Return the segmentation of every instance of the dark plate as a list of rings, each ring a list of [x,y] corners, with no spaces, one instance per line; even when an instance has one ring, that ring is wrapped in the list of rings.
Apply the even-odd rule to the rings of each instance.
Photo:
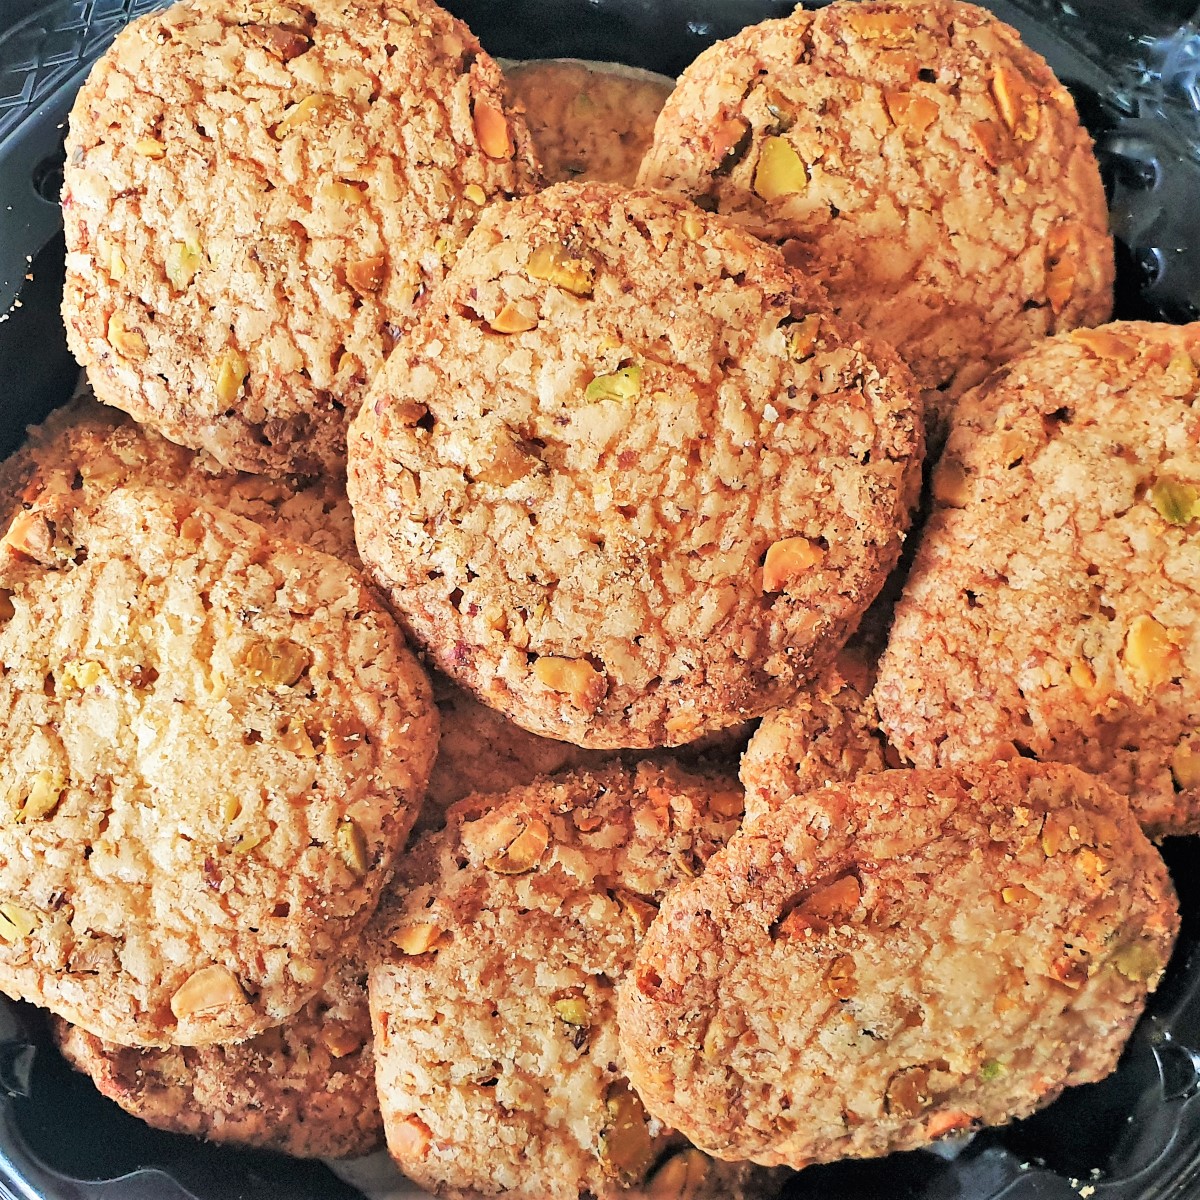
[[[786,1200],[1177,1200],[1200,1196],[1200,843],[1181,838],[1163,847],[1186,913],[1183,934],[1169,971],[1114,1075],[1102,1084],[1074,1089],[1042,1114],[944,1152],[920,1151],[875,1161],[810,1168],[791,1181]],[[1181,321],[1200,319],[1200,12],[1187,22],[1196,0],[1060,0],[993,0],[988,6],[1016,26],[1072,89],[1101,157],[1118,247],[1118,316]],[[76,376],[58,317],[63,251],[56,200],[61,176],[63,122],[87,67],[126,20],[160,5],[159,0],[0,0],[0,380],[0,455],[19,443],[25,425],[68,396]],[[358,1195],[321,1166],[225,1149],[150,1130],[103,1099],[48,1048],[38,1013],[0,999],[0,1200],[340,1200]],[[754,21],[790,11],[789,0],[451,0],[450,9],[470,23],[490,52],[509,57],[571,56],[615,60],[674,74],[712,41]]]

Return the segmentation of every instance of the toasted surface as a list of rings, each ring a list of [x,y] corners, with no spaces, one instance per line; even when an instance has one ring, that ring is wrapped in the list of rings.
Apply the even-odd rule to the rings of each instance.
[[[880,772],[888,767],[886,743],[878,727],[878,716],[870,699],[875,670],[861,654],[847,648],[813,685],[787,706],[768,713],[750,739],[740,763],[739,775],[746,792],[746,821],[750,821],[828,783],[849,782],[861,774]]]
[[[674,84],[670,78],[612,63],[598,63],[559,59],[522,62],[506,69],[505,76],[516,105],[522,111],[546,180],[550,183],[581,179],[634,185],[643,156],[651,144],[656,118]]]
[[[1178,923],[1175,897],[1164,864],[1138,827],[1124,798],[1072,767],[1019,760],[966,771],[893,771],[826,788],[758,819],[711,859],[703,875],[667,897],[619,990],[620,1033],[629,1073],[649,1111],[670,1122],[711,1154],[793,1166],[922,1146],[943,1134],[1023,1116],[1053,1099],[1067,1085],[1096,1081],[1108,1073],[1167,962]]]
[[[128,1045],[198,1044],[247,1038],[287,1018],[315,993],[367,919],[415,815],[436,748],[437,722],[427,680],[369,585],[346,564],[296,544],[270,539],[258,525],[167,491],[124,487],[102,495],[82,488],[28,499],[0,540],[0,735],[11,750],[0,786],[0,934],[0,989],[49,1009],[99,1036]]]
[[[265,6],[252,0],[184,0],[127,26],[94,68],[71,113],[63,198],[68,257],[63,309],[70,347],[88,370],[98,396],[185,445],[207,448],[224,466],[275,473],[343,470],[346,420],[426,289],[436,284],[487,200],[532,190],[537,175],[524,123],[506,107],[502,74],[465,26],[429,0],[321,0]]]
[[[638,181],[687,194],[785,249],[785,255],[826,287],[835,309],[896,346],[927,393],[931,417],[945,421],[956,397],[998,364],[1049,333],[1104,321],[1111,313],[1113,258],[1105,198],[1092,146],[1071,99],[1042,59],[985,9],[952,0],[869,0],[840,3],[750,27],[704,52],[684,71],[660,118]]]
[[[909,374],[888,350],[831,316],[817,292],[774,251],[678,200],[591,182],[566,184],[488,212],[447,280],[394,353],[352,428],[349,488],[361,554],[435,665],[528,730],[596,748],[681,744],[763,712],[794,694],[844,643],[896,560],[919,474],[922,425]]]
[[[1143,826],[1153,835],[1200,830],[1200,740],[1194,722],[1200,695],[1200,568],[1195,551],[1200,519],[1200,413],[1197,407],[1200,327],[1117,323],[1045,341],[966,397],[933,483],[935,505],[896,614],[875,692],[884,729],[904,756],[922,766],[952,766],[1017,753],[1077,764],[1128,796]]]
[[[383,1143],[383,1131],[375,1085],[365,967],[348,961],[336,969],[321,991],[283,1024],[240,1043],[184,1048],[136,1049],[105,1041],[57,1018],[52,1025],[55,1040],[69,1063],[92,1079],[101,1093],[154,1127],[220,1142],[266,1148],[297,1157],[348,1157],[368,1153]]]
[[[537,1199],[615,1196],[641,1182],[681,1140],[645,1114],[628,1086],[616,1037],[613,986],[632,959],[638,939],[668,889],[693,874],[738,825],[742,793],[731,776],[694,774],[667,764],[647,764],[580,770],[491,797],[470,797],[449,809],[447,828],[417,843],[371,928],[372,941],[381,959],[369,981],[380,1095],[390,1151],[405,1174],[442,1195],[503,1194]],[[738,1194],[737,1178],[713,1166],[700,1196]]]
[[[273,535],[294,540],[358,566],[351,511],[341,476],[289,477],[280,479],[223,469],[209,455],[181,447],[110,407],[98,404],[88,390],[49,415],[45,422],[29,429],[27,443],[0,469],[0,515],[14,511],[22,495],[85,488],[103,490],[130,485],[167,487],[256,522]]]

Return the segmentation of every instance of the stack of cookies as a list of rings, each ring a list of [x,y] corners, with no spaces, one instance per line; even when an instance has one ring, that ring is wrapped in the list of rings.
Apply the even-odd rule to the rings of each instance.
[[[1149,837],[1200,831],[1200,736],[1192,725],[1200,653],[1200,326],[1100,325],[1111,314],[1112,254],[1097,166],[1068,94],[1009,27],[957,0],[847,0],[748,29],[704,53],[674,87],[567,63],[519,68],[509,84],[467,28],[428,0],[186,0],[122,32],[78,96],[68,140],[64,321],[92,391],[57,412],[0,471],[7,507],[0,540],[0,990],[49,1008],[61,1049],[103,1092],[155,1126],[304,1156],[347,1157],[385,1143],[402,1172],[437,1195],[775,1197],[789,1168],[910,1148],[1031,1113],[1068,1086],[1107,1075],[1167,963],[1179,922],[1172,883]]]

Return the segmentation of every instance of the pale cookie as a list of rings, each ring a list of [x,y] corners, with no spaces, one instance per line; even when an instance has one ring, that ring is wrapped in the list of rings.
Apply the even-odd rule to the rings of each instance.
[[[526,729],[596,749],[685,743],[785,702],[837,652],[897,559],[921,467],[921,418],[910,375],[889,350],[832,316],[817,292],[772,249],[676,199],[602,184],[563,184],[487,213],[423,316],[399,344],[352,428],[349,488],[360,552],[435,665]]]
[[[872,0],[831,5],[753,26],[705,51],[684,73],[661,115],[638,182],[683,193],[784,248],[785,255],[825,286],[836,310],[893,344],[913,369],[937,425],[948,419],[956,397],[1003,361],[1049,333],[1107,320],[1112,304],[1113,256],[1105,198],[1090,138],[1080,123],[1072,100],[1042,59],[985,9],[952,0]]]
[[[1046,340],[966,397],[933,481],[934,507],[897,611],[875,692],[883,728],[899,752],[919,766],[953,766],[1015,754],[1077,764],[1129,797],[1142,825],[1152,836],[1200,830],[1200,547],[1200,327],[1120,323]]]
[[[366,1154],[382,1144],[383,1132],[375,1086],[365,968],[356,961],[339,966],[320,992],[284,1024],[241,1043],[190,1048],[134,1049],[104,1041],[58,1018],[53,1021],[54,1038],[68,1062],[91,1078],[101,1093],[153,1127],[221,1142],[272,1149],[297,1157],[345,1157]]]
[[[710,1154],[792,1166],[919,1147],[945,1134],[1026,1116],[1068,1087],[1107,1076],[1167,962],[1179,923],[1175,896],[1164,864],[1138,827],[1124,798],[1073,767],[1020,761],[970,769],[962,777],[948,771],[892,771],[825,788],[756,821],[711,859],[702,877],[667,896],[619,990],[620,1034],[630,1076],[649,1111],[674,1125]]]
[[[612,63],[592,63],[575,60],[536,60],[507,67],[505,74],[514,103],[523,113],[547,183],[577,179],[633,184],[652,139],[655,121],[674,83],[669,78]]]
[[[127,485],[167,487],[255,521],[274,536],[288,538],[360,566],[354,540],[352,514],[340,476],[290,477],[281,480],[221,468],[209,455],[180,447],[110,407],[99,405],[87,392],[54,412],[40,425],[30,427],[26,444],[0,470],[0,515],[13,515],[22,496],[83,488],[106,490]]]
[[[62,200],[68,253],[63,308],[70,348],[87,368],[98,396],[184,445],[206,448],[225,466],[276,474],[343,470],[346,422],[404,324],[439,280],[482,208],[489,200],[533,190],[537,173],[525,125],[506,105],[502,75],[465,25],[428,0],[279,0],[185,0],[130,24],[96,65],[71,111]]]
[[[21,510],[0,539],[0,738],[9,749],[0,786],[0,990],[42,1005],[98,1036],[127,1045],[190,1045],[247,1038],[286,1019],[314,994],[368,918],[416,813],[436,748],[437,720],[427,681],[390,616],[358,574],[339,561],[296,544],[270,539],[258,525],[167,491],[129,488],[107,493],[51,493]]]
[[[849,648],[788,706],[768,713],[750,739],[741,760],[739,774],[746,793],[745,818],[747,822],[830,783],[849,782],[861,774],[881,772],[889,766],[886,746],[871,697],[875,669]]]
[[[538,1200],[615,1197],[642,1183],[682,1140],[648,1116],[626,1080],[615,1024],[614,987],[667,890],[698,873],[707,859],[738,827],[742,795],[731,777],[690,774],[669,765],[645,764],[578,772],[510,791],[502,797],[469,798],[449,810],[447,828],[415,845],[370,932],[382,962],[371,971],[369,986],[380,1096],[390,1152],[406,1175],[441,1195],[501,1194]],[[694,1197],[738,1195],[731,1178],[713,1166]]]

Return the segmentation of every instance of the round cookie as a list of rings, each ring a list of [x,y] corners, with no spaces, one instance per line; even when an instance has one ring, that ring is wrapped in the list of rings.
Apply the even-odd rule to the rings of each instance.
[[[909,375],[891,352],[831,316],[816,291],[774,251],[677,199],[590,182],[562,185],[486,213],[444,284],[393,354],[351,429],[349,490],[361,555],[435,665],[526,729],[596,749],[681,744],[782,704],[823,666],[847,637],[897,559],[921,465],[921,420]]]
[[[415,815],[436,748],[437,720],[426,679],[390,616],[358,574],[339,561],[291,542],[271,540],[258,525],[165,490],[127,488],[100,495],[81,489],[29,501],[0,539],[0,737],[9,749],[0,799],[0,991],[42,1005],[96,1035],[126,1045],[190,1045],[244,1039],[286,1019],[314,994],[368,918]]]
[[[614,984],[632,960],[636,944],[668,889],[699,872],[704,862],[737,828],[743,802],[735,780],[647,762],[636,766],[581,770],[492,797],[470,797],[448,810],[446,829],[415,844],[371,928],[371,940],[383,960],[371,970],[369,986],[379,1089],[389,1149],[402,1171],[422,1186],[452,1197],[500,1194],[543,1200],[615,1197],[641,1185],[682,1141],[661,1123],[648,1118],[625,1078],[615,1023]],[[735,1178],[713,1165],[696,1197],[742,1195]]]
[[[382,1144],[383,1131],[375,1085],[365,968],[358,962],[346,962],[337,968],[320,992],[283,1024],[240,1043],[189,1048],[135,1049],[108,1042],[56,1018],[52,1024],[55,1040],[70,1064],[91,1078],[100,1092],[130,1113],[157,1128],[221,1142],[275,1150],[296,1157],[346,1157],[367,1154]]]
[[[1200,327],[1119,323],[1057,337],[1028,352],[965,398],[932,485],[935,504],[895,617],[874,693],[884,729],[902,755],[920,766],[953,766],[1015,754],[1077,764],[1128,796],[1144,828],[1153,836],[1200,830],[1200,739],[1194,719],[1200,700],[1200,404]]]
[[[1113,253],[1105,199],[1091,143],[1069,96],[1042,59],[985,9],[951,0],[842,2],[753,26],[705,51],[686,69],[661,115],[638,182],[683,193],[782,247],[786,256],[825,286],[835,309],[896,346],[927,393],[929,416],[944,424],[958,395],[982,379],[989,369],[1049,333],[1104,321],[1112,310]]]
[[[0,474],[0,503],[17,502],[21,495],[71,490],[81,486],[102,491],[127,485],[167,487],[256,522],[274,536],[294,540],[360,567],[354,539],[352,514],[340,476],[293,477],[277,480],[265,476],[224,470],[206,453],[188,450],[137,424],[114,408],[97,404],[88,390],[52,413],[43,424],[29,428],[27,442],[7,463],[10,474]]]
[[[1164,863],[1139,829],[1124,798],[1073,767],[1017,761],[953,772],[891,771],[820,790],[757,820],[710,860],[702,877],[667,896],[619,989],[620,1035],[631,1079],[649,1111],[673,1124],[710,1154],[792,1166],[915,1148],[945,1134],[1026,1116],[1070,1086],[1107,1076],[1167,962],[1178,926],[1177,903]]]
[[[516,107],[523,113],[547,183],[580,179],[634,185],[642,159],[651,143],[655,121],[674,83],[667,77],[613,63],[596,63],[562,59],[528,61],[506,68],[505,76]]]
[[[740,763],[739,775],[746,792],[745,818],[748,823],[798,797],[833,783],[849,782],[861,774],[881,772],[889,766],[886,742],[878,728],[878,716],[870,698],[875,669],[848,647],[814,684],[786,707],[768,713],[750,739]]]
[[[98,397],[183,444],[207,449],[225,466],[268,474],[343,470],[346,424],[401,327],[438,282],[485,202],[531,190],[538,177],[525,125],[506,105],[502,75],[466,27],[429,0],[314,0],[265,6],[252,0],[185,0],[126,27],[92,71],[72,110],[62,197],[68,255],[63,310],[70,348],[87,368]]]
[[[612,756],[604,752],[587,751],[561,740],[539,737],[518,727],[500,713],[479,702],[439,674],[433,677],[434,695],[440,718],[438,752],[429,780],[424,807],[418,821],[418,829],[438,828],[443,824],[447,808],[471,794],[496,795],[533,782],[538,776],[547,776],[572,767],[598,767]]]

